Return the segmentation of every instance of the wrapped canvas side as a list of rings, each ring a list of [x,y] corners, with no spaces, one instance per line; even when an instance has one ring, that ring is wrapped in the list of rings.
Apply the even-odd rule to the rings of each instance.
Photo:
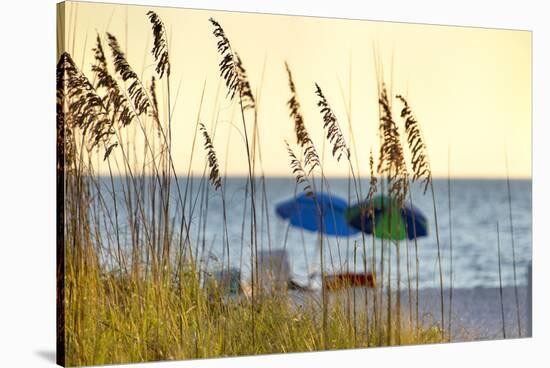
[[[64,133],[64,88],[62,74],[63,76],[62,63],[57,64],[56,79],[56,363],[65,367],[65,318],[64,297],[65,263],[64,240],[64,226],[65,222],[64,213],[65,144]],[[65,9],[66,11],[65,3],[58,3],[56,11],[57,25],[57,47],[56,60],[60,60],[60,57],[65,49]]]

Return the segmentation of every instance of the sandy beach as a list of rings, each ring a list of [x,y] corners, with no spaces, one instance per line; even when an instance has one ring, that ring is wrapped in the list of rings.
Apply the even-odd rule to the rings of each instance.
[[[491,340],[504,338],[499,288],[492,288],[480,287],[478,288],[461,288],[453,289],[451,332],[453,342]],[[528,290],[526,286],[518,286],[518,295],[520,314],[521,334],[518,333],[518,328],[514,287],[503,287],[504,322],[506,338],[529,337],[528,320]],[[419,290],[419,315],[420,321],[426,329],[436,325],[440,322],[440,291],[436,288]],[[406,324],[409,319],[409,304],[408,291],[401,291],[402,324]],[[346,293],[353,301],[353,288],[342,291],[329,293],[329,300],[334,301],[336,296],[343,304],[347,303]],[[447,331],[449,327],[448,315],[449,311],[449,289],[445,289],[444,293],[445,309],[445,323]],[[356,304],[360,309],[364,304],[364,289],[356,288],[355,293]],[[415,291],[411,289],[412,297],[412,320],[414,323],[415,305]],[[305,295],[293,292],[293,297],[299,302],[304,299]],[[320,291],[309,295],[314,297],[320,303]],[[370,303],[372,303],[373,291],[371,288],[369,292]],[[392,298],[395,306],[396,296],[395,292]]]
[[[453,289],[452,319],[452,335],[453,341],[463,341],[497,339],[503,338],[500,293],[498,288],[475,288],[471,289]],[[518,287],[518,295],[520,311],[521,336],[518,332],[517,318],[514,291],[514,287],[507,287],[503,288],[504,319],[505,323],[506,338],[528,337],[528,315],[527,311],[528,299],[527,287]],[[425,289],[420,292],[420,316],[432,316],[436,319],[440,319],[440,294],[439,289]],[[444,294],[446,303],[444,313],[448,313],[449,290],[445,290]],[[403,308],[408,308],[408,300],[407,295],[405,291],[402,301]]]

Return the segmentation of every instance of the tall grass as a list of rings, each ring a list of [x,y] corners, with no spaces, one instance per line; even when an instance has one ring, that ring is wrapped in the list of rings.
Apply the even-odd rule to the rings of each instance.
[[[439,274],[440,304],[441,322],[440,326],[443,334],[445,329],[444,296],[443,269],[441,254],[441,250],[436,201],[431,169],[428,157],[427,147],[421,132],[419,123],[413,114],[408,102],[402,95],[395,96],[403,105],[401,112],[401,116],[405,121],[405,126],[407,138],[407,143],[411,152],[411,157],[413,172],[413,181],[421,181],[424,186],[424,195],[429,187],[432,200],[434,217],[434,224],[437,248],[437,259]]]
[[[497,220],[497,254],[498,264],[499,286],[499,291],[501,311],[502,323],[502,330],[503,338],[506,339],[506,326],[505,321],[504,302],[503,297],[502,274],[502,262],[501,255],[500,234],[499,223]]]
[[[509,211],[510,232],[511,240],[513,272],[514,288],[514,293],[516,308],[516,316],[517,320],[518,336],[522,336],[521,320],[520,315],[519,297],[518,292],[517,270],[516,253],[515,249],[514,228],[513,221],[512,200],[511,187],[509,174],[508,161],[507,153],[505,151],[505,161],[507,180],[507,196]]]
[[[262,168],[261,180],[263,197],[258,207],[255,167],[256,151],[261,164],[257,102],[242,62],[220,23],[210,18],[219,55],[220,76],[225,84],[228,98],[237,106],[242,126],[248,173],[244,208],[249,211],[250,293],[236,296],[229,293],[232,264],[224,175],[220,162],[229,160],[215,151],[212,131],[196,117],[193,142],[202,134],[205,164],[197,190],[189,169],[182,188],[174,162],[173,148],[178,142],[172,131],[173,110],[170,81],[171,67],[166,28],[157,13],[150,11],[146,15],[151,24],[153,37],[151,56],[155,67],[146,80],[133,69],[114,34],[98,34],[93,50],[94,60],[91,78],[77,67],[68,51],[61,54],[57,68],[57,121],[58,235],[58,347],[62,350],[58,362],[69,365],[83,365],[305,351],[446,341],[439,329],[425,328],[419,322],[417,305],[416,324],[402,322],[400,302],[400,243],[378,242],[382,251],[378,260],[374,230],[370,240],[362,233],[362,270],[375,272],[379,260],[383,281],[385,260],[388,264],[386,297],[378,290],[363,290],[364,304],[356,303],[358,290],[353,291],[353,316],[343,294],[329,293],[325,287],[327,249],[332,260],[332,252],[328,239],[319,234],[322,291],[297,295],[287,290],[264,290],[259,273],[259,250],[264,246],[257,219],[259,209],[261,227],[265,216],[268,232],[268,246],[271,250],[266,183]],[[348,146],[335,114],[321,88],[317,84],[315,91],[321,116],[318,122],[324,126],[334,159],[347,161],[357,202],[361,203],[361,217],[373,216],[372,200],[375,193],[386,191],[402,205],[410,194],[408,173],[398,126],[392,118],[390,96],[384,87],[380,96],[381,111],[379,128],[383,135],[380,160],[377,171],[372,153],[370,159],[370,186],[366,202],[361,194],[357,155],[355,164],[350,158],[353,147]],[[291,95],[288,105],[300,156],[287,144],[292,170],[298,184],[314,197],[318,180],[329,188],[319,155],[305,124],[290,68],[286,65]],[[213,245],[206,242],[206,223],[211,216],[222,216],[221,240],[223,253],[221,261],[210,249]],[[425,173],[423,161],[413,155],[413,180],[431,181],[431,173]],[[208,205],[211,194],[209,183],[222,202],[222,214],[210,213]],[[396,246],[398,294],[392,290],[391,246]],[[129,137],[132,133],[145,143],[140,153]],[[406,134],[410,134],[410,111],[405,101]],[[353,245],[353,271],[357,270],[358,247]],[[242,218],[243,238],[239,263],[242,264],[246,218]],[[104,165],[109,169],[107,179],[98,173]],[[109,59],[102,46],[105,42],[112,53]],[[165,89],[164,100],[158,100],[160,87]],[[213,276],[215,270],[222,270],[221,279]],[[189,166],[193,159],[193,144]]]
[[[447,183],[448,191],[447,189],[448,199],[448,215],[449,237],[449,256],[450,260],[449,273],[449,313],[448,328],[449,338],[452,339],[452,325],[453,293],[453,280],[454,276],[453,271],[453,243],[452,220],[452,212],[451,189],[451,167],[450,163],[451,159],[451,151],[449,146],[448,151],[448,172]]]

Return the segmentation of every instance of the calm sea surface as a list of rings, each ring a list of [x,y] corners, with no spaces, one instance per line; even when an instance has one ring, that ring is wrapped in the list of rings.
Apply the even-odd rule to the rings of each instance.
[[[497,221],[500,228],[501,255],[503,284],[507,286],[513,285],[512,240],[507,185],[506,180],[486,180],[452,179],[451,186],[453,265],[453,286],[459,288],[494,287],[499,285],[497,247]],[[264,201],[262,182],[258,179],[257,188],[258,247],[263,250],[274,249],[287,249],[292,274],[296,280],[306,283],[309,275],[319,270],[319,239],[316,233],[289,226],[287,221],[276,216],[275,205],[294,196],[296,186],[292,178],[267,178],[265,182],[266,201]],[[191,219],[191,243],[202,259],[214,270],[221,261],[223,254],[224,226],[221,195],[212,189],[209,183],[195,177],[190,182],[186,213]],[[246,177],[231,177],[224,182],[231,265],[240,268],[246,276],[250,271],[250,197],[245,207]],[[518,283],[526,285],[526,271],[532,255],[532,203],[531,180],[511,180],[513,227]],[[437,247],[433,206],[430,192],[423,194],[421,188],[414,186],[413,191],[413,202],[429,219],[429,236],[418,239],[418,253],[420,268],[420,286],[426,288],[439,286],[439,274],[437,264]],[[329,270],[353,269],[353,248],[356,241],[359,248],[357,252],[357,268],[362,271],[362,236],[358,234],[351,237],[325,237],[326,260]],[[450,251],[448,189],[447,179],[434,180],[435,192],[445,286],[450,284]],[[407,246],[409,251],[409,270],[414,283],[415,255],[413,241],[401,241],[401,275],[403,284],[407,283]],[[346,179],[329,179],[330,192],[355,203],[355,192]],[[121,182],[124,178],[117,178],[115,182],[121,216],[125,216]],[[177,191],[173,183],[172,193],[173,207],[175,211]],[[367,245],[369,258],[373,238],[367,234]],[[102,181],[105,190],[110,190],[110,183],[105,177]],[[396,271],[394,246],[392,250],[392,270]],[[368,180],[361,184],[363,193],[368,193]],[[186,179],[180,178],[179,183],[182,192],[186,184]],[[378,256],[380,253],[380,242],[377,238],[376,244]],[[130,241],[129,234],[122,233],[123,239]],[[243,234],[243,217],[245,221]]]

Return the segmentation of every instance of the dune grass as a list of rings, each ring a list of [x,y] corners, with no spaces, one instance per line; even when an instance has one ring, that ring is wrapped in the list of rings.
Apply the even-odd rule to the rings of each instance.
[[[367,339],[367,334],[349,332],[354,330],[342,305],[335,305],[329,310],[327,324],[329,340],[323,341],[319,307],[313,299],[298,304],[289,295],[276,293],[263,296],[260,302],[256,302],[252,311],[250,299],[229,299],[215,286],[209,289],[203,289],[192,272],[186,273],[179,286],[166,279],[154,280],[149,278],[105,272],[92,264],[78,272],[69,261],[66,277],[67,294],[66,305],[66,364],[71,365],[95,365],[159,360],[186,359],[338,349],[385,345],[387,341],[386,325],[379,342],[376,334],[370,334],[375,338]],[[400,329],[401,344],[416,344],[442,342],[442,337],[438,328],[418,330],[408,326]],[[364,310],[358,307],[356,318],[357,325],[363,325],[365,318]],[[392,324],[393,336],[396,336],[397,326]],[[255,327],[254,336],[252,326],[253,322]]]

